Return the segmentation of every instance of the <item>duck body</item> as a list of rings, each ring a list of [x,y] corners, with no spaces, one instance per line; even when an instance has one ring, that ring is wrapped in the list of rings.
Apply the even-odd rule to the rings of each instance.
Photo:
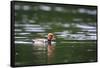
[[[46,45],[48,40],[46,39],[32,39],[33,44],[38,46],[41,45]]]
[[[52,33],[50,33],[49,32],[48,37],[47,39],[43,38],[32,39],[33,45],[35,46],[39,46],[48,45],[55,44],[54,40],[53,42],[54,37]]]
[[[54,45],[56,42],[48,40],[49,39],[32,39],[33,45],[36,46],[44,46],[49,44],[50,45]]]

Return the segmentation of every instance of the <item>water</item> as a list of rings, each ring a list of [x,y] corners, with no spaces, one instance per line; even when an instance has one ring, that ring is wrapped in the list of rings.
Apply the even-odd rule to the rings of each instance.
[[[54,64],[65,63],[65,64],[69,63],[88,62],[94,62],[97,60],[96,57],[97,47],[96,43],[97,37],[97,29],[96,31],[97,21],[96,19],[97,15],[97,8],[92,6],[91,7],[87,6],[73,6],[69,5],[63,6],[65,5],[61,5],[45,4],[47,5],[41,4],[36,4],[20,3],[16,2],[15,5],[15,31],[15,47],[16,45],[15,52],[16,50],[15,56],[16,54],[15,61],[15,65],[19,65],[17,66],[24,65],[31,65],[50,64]],[[54,34],[56,39],[55,42],[57,43],[49,45],[51,44],[48,44],[39,46],[33,45],[32,40],[32,39],[39,38],[47,38],[47,34],[50,32]]]

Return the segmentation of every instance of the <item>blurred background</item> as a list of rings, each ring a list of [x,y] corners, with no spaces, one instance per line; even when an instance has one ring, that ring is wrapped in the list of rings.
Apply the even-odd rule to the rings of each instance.
[[[95,62],[96,60],[97,55],[96,54],[97,48],[96,44],[97,36],[97,26],[97,7],[95,6],[89,6],[65,5],[49,4],[31,3],[26,3],[16,2],[14,6],[15,14],[14,12],[15,20],[15,36],[16,56],[16,60],[15,64],[18,65],[34,65],[47,64],[66,63],[85,62]],[[32,39],[39,38],[47,38],[47,34],[50,32],[54,34],[56,38],[55,43],[56,41],[56,44],[51,46],[35,47],[32,44]]]

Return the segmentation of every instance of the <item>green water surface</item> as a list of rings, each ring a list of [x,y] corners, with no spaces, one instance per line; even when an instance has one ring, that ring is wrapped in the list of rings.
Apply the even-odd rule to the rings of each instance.
[[[64,64],[70,63],[89,62],[93,62],[97,61],[97,42],[96,44],[97,38],[97,32],[96,28],[97,24],[97,7],[95,6],[86,6],[68,5],[47,4],[29,3],[31,4],[27,3],[15,2],[14,8],[15,12],[14,14],[15,18],[15,39],[14,43],[15,41],[15,65],[19,66],[22,65],[31,65],[50,64],[55,64],[66,63]],[[54,44],[49,45],[49,44],[38,46],[33,44],[32,39],[40,38],[44,38],[47,39],[47,37],[48,33],[52,33],[54,34],[56,39]]]

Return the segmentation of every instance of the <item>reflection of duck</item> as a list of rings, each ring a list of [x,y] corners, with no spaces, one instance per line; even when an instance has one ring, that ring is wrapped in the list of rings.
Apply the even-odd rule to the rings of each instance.
[[[55,46],[48,44],[47,50],[48,54],[47,53],[48,57],[48,64],[51,64],[53,61],[53,59],[55,55]]]
[[[51,41],[55,40],[54,35],[51,33],[48,34],[48,39],[32,39],[34,45],[43,45],[50,44],[55,43]]]

